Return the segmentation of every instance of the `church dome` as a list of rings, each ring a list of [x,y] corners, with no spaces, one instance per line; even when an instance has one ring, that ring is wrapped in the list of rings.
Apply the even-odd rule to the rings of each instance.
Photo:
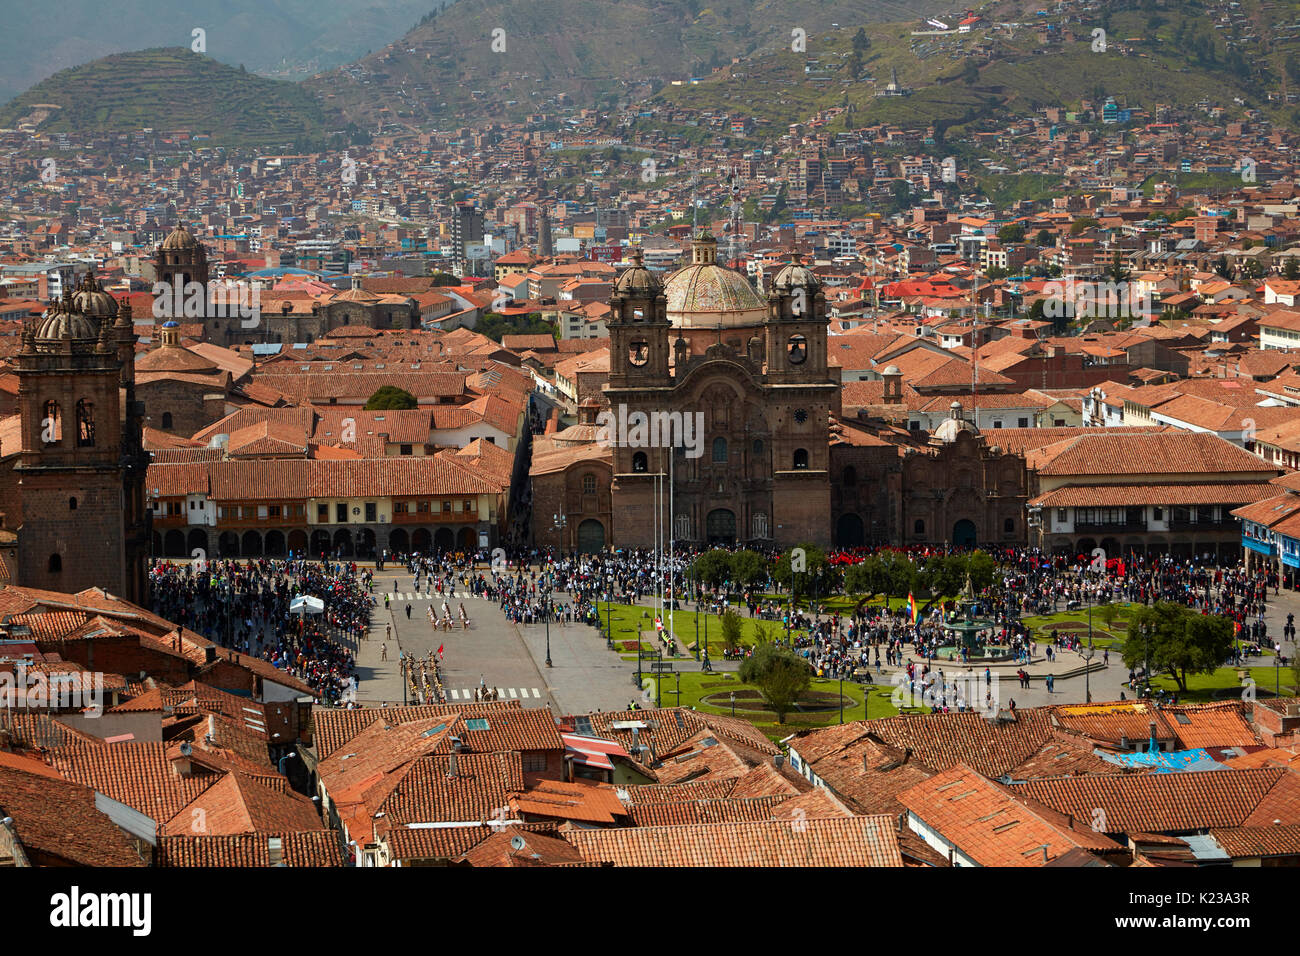
[[[178,224],[174,230],[165,238],[162,244],[162,249],[166,251],[177,251],[194,249],[198,244],[194,236],[182,225]]]
[[[631,253],[632,265],[619,275],[614,285],[613,292],[636,296],[656,295],[663,290],[659,279],[643,265],[643,254],[639,248]]]
[[[101,285],[92,272],[87,274],[73,292],[74,307],[83,314],[110,319],[116,317],[118,310],[118,303],[112,295],[104,291]]]
[[[962,417],[962,407],[960,402],[954,401],[950,406],[951,416],[939,424],[931,436],[931,442],[937,444],[950,444],[956,441],[960,434],[967,433],[977,437],[980,433],[975,424]]]
[[[668,318],[674,327],[691,329],[739,328],[763,325],[767,315],[767,306],[745,275],[717,264],[717,240],[705,232],[692,242],[692,263],[668,276],[665,282]]]
[[[94,342],[99,336],[99,329],[96,321],[78,309],[70,293],[65,293],[64,299],[54,301],[36,323],[34,338],[38,343],[59,342],[70,340],[76,342]]]
[[[784,292],[794,288],[816,288],[819,284],[813,272],[802,262],[802,255],[795,254],[791,263],[786,265],[779,270],[773,280],[772,287],[775,292]]]

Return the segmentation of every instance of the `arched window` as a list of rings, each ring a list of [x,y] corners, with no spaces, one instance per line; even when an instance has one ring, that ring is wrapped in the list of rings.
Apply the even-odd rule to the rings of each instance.
[[[48,561],[47,570],[51,573],[57,573],[62,571],[62,562],[61,555],[57,553],[50,554]]]
[[[648,469],[648,460],[647,455],[643,452],[637,452],[633,455],[632,462],[632,470],[636,473],[645,473]]]
[[[62,439],[62,429],[61,410],[57,401],[50,400],[45,403],[43,419],[40,423],[42,442],[46,444],[59,443]]]
[[[77,447],[93,447],[95,443],[94,403],[84,398],[78,401],[76,406],[77,424]]]
[[[69,498],[69,510],[77,510],[78,504],[78,500],[75,496]]]
[[[718,437],[714,439],[712,446],[712,461],[716,463],[725,463],[728,459],[728,451],[726,438]]]
[[[164,412],[162,415],[162,422],[161,427],[164,429],[171,429],[173,426],[173,416],[171,412]]]
[[[807,347],[807,342],[805,336],[797,334],[790,337],[788,341],[788,356],[790,364],[795,365],[801,364],[806,360],[808,352]]]
[[[916,519],[914,523],[914,534],[921,535],[925,533],[925,522],[921,519]]]
[[[807,450],[803,449],[798,449],[794,452],[793,461],[793,466],[795,470],[809,468],[809,456]]]
[[[634,366],[640,367],[648,363],[648,343],[643,340],[637,340],[629,343],[628,361]]]
[[[590,474],[583,475],[582,481],[583,493],[588,495],[596,493],[596,480],[594,475]]]
[[[850,465],[845,467],[842,476],[842,484],[846,487],[852,487],[856,485],[856,471],[854,467]]]
[[[754,439],[752,446],[752,454],[756,459],[761,458],[764,453],[764,442],[760,439]]]

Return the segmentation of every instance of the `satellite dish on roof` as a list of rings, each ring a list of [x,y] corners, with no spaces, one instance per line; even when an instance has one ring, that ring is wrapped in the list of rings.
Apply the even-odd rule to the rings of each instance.
[[[513,850],[517,852],[523,850],[526,845],[524,838],[518,835],[511,836],[510,844]]]

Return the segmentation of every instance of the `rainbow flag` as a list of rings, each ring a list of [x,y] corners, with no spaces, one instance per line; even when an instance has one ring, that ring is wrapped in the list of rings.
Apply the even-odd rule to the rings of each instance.
[[[917,605],[913,594],[909,591],[908,600],[908,607],[909,619],[913,624],[917,623],[919,615]]]

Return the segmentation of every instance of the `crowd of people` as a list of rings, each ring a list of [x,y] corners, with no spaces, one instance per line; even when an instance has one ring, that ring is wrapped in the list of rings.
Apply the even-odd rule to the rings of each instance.
[[[225,560],[184,563],[153,561],[150,570],[150,603],[156,613],[232,650],[258,657],[308,684],[325,704],[342,705],[355,701],[356,681],[355,652],[346,645],[364,639],[374,604],[371,571],[360,569],[353,563],[263,558],[244,561]],[[318,611],[305,601],[296,614],[290,607],[300,597],[317,598],[322,608]]]

